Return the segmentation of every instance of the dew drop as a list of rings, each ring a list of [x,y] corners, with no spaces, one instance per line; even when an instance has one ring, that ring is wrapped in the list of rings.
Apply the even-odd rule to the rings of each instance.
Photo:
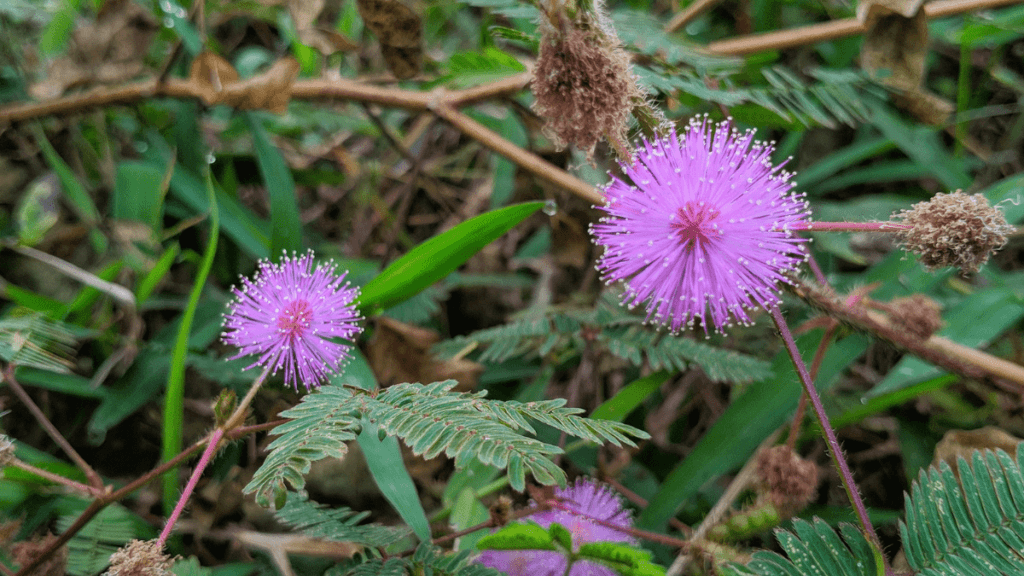
[[[543,213],[549,216],[554,216],[557,212],[557,203],[553,200],[547,200],[544,205],[542,209]]]

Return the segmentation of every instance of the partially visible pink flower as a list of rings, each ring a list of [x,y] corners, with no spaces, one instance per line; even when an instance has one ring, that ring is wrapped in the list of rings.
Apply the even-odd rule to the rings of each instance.
[[[525,518],[545,528],[556,522],[571,531],[573,545],[592,542],[619,542],[634,543],[633,538],[626,533],[593,521],[595,519],[617,526],[627,528],[633,526],[630,512],[622,507],[620,500],[608,487],[581,478],[573,485],[554,491],[560,507],[540,511]],[[481,553],[477,560],[483,565],[500,570],[511,576],[564,576],[567,561],[565,555],[556,551],[530,550],[488,550]],[[616,576],[616,571],[602,565],[586,561],[576,561],[569,572],[569,576]]]
[[[749,310],[758,307],[766,308],[779,302],[778,283],[806,259],[804,240],[792,234],[791,229],[805,222],[810,212],[803,196],[792,193],[791,174],[770,163],[773,146],[753,139],[753,131],[739,133],[726,122],[713,127],[706,118],[692,120],[683,133],[652,142],[645,141],[632,166],[624,167],[631,185],[616,178],[606,187],[606,216],[590,228],[596,244],[606,247],[598,266],[607,282],[625,281],[624,303],[631,307],[644,302],[648,320],[669,326],[673,332],[701,321],[706,333],[710,324],[720,331],[734,323],[750,324]]]
[[[322,384],[349,358],[350,341],[362,330],[357,323],[361,319],[353,304],[359,290],[343,281],[347,272],[335,275],[336,266],[332,260],[313,267],[313,252],[300,256],[284,256],[277,265],[267,260],[260,261],[254,279],[243,278],[241,288],[233,288],[235,298],[225,316],[223,341],[240,349],[234,358],[250,355],[258,356],[256,361],[246,369],[258,366],[270,367],[273,372],[283,369],[285,382],[297,389],[300,382],[309,390]]]

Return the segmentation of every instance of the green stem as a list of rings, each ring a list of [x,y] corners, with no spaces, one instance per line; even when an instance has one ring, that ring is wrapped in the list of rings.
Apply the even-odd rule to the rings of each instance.
[[[218,207],[212,183],[212,175],[207,171],[207,187],[210,206],[210,238],[191,291],[187,307],[183,313],[173,352],[167,387],[164,410],[162,460],[166,462],[182,451],[183,436],[185,359],[187,354],[189,337],[202,291],[211,268],[216,251],[219,232],[219,218]],[[173,513],[173,504],[177,499],[178,491],[177,468],[171,468],[162,478],[164,512],[168,514]]]

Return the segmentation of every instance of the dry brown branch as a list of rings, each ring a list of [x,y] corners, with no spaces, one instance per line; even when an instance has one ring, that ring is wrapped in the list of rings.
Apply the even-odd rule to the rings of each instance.
[[[509,141],[462,113],[454,109],[446,100],[432,107],[432,111],[439,117],[449,122],[465,134],[476,140],[493,151],[504,156],[532,174],[566,190],[594,204],[604,204],[604,197],[598,189]]]
[[[678,30],[700,15],[720,2],[722,0],[697,0],[675,16],[665,25],[664,30],[670,33]]]
[[[705,47],[708,52],[719,55],[742,55],[771,50],[778,50],[861,34],[865,31],[865,26],[855,18],[850,18],[805,26],[787,30],[750,35],[710,43]],[[932,19],[974,11],[1018,4],[1022,0],[938,0],[924,5],[925,14],[928,19]]]
[[[943,337],[934,335],[924,340],[909,336],[906,331],[894,325],[885,315],[861,306],[851,306],[825,288],[799,282],[793,286],[793,292],[812,306],[826,312],[831,318],[866,331],[879,338],[886,340],[909,353],[948,371],[972,378],[985,377],[1007,381],[1024,391],[1024,367],[969,347],[964,346]]]

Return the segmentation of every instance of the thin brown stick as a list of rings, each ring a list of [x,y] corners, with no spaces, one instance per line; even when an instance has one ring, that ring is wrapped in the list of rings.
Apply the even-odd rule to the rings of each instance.
[[[889,342],[924,360],[951,372],[974,378],[979,377],[999,378],[1012,383],[1020,389],[1024,389],[1024,367],[980,351],[934,335],[924,340],[908,335],[906,331],[892,324],[884,315],[861,306],[853,306],[843,301],[826,289],[797,281],[793,286],[793,292],[813,306],[824,311],[835,320],[857,327]]]
[[[697,0],[676,15],[665,25],[664,30],[669,33],[675,32],[709,9],[717,4],[722,0]]]
[[[704,48],[709,52],[719,55],[742,55],[771,50],[779,50],[865,33],[865,26],[855,18],[848,18],[779,31],[744,36],[710,43]],[[932,19],[980,10],[1018,4],[1022,0],[937,0],[923,5],[927,19]]]
[[[15,394],[51,438],[85,475],[91,486],[99,490],[103,490],[103,481],[99,475],[77,452],[50,421],[42,411],[34,402],[24,389],[17,381],[14,375],[15,368],[14,364],[8,364],[3,370],[3,378]]]
[[[90,108],[132,104],[149,98],[166,97],[200,99],[203,92],[202,87],[189,80],[172,78],[162,82],[149,80],[111,88],[104,87],[47,101],[16,104],[0,108],[0,124],[28,120],[47,116],[77,113]],[[338,78],[299,80],[292,85],[291,98],[315,101],[326,100],[348,100],[399,108],[426,111],[435,96],[432,92],[413,91],[382,87],[358,81]],[[450,104],[461,106],[500,96],[517,92],[527,86],[531,77],[529,73],[522,73],[492,83],[468,89],[446,92],[445,97]],[[229,85],[224,87],[224,93],[244,89]]]
[[[485,127],[468,116],[456,110],[443,101],[433,106],[432,111],[439,117],[447,121],[464,133],[495,152],[504,156],[529,172],[594,204],[604,204],[604,197],[598,189],[511,142]]]
[[[39,468],[15,458],[9,465],[47,480],[89,497],[94,497],[102,494],[102,489],[86,485],[57,474]]]

